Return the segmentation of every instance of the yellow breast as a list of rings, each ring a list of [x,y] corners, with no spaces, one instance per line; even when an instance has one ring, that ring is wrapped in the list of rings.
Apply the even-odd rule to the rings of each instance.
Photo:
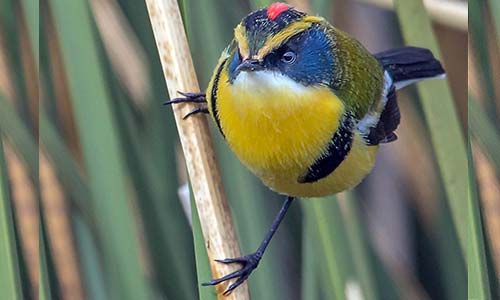
[[[241,73],[233,84],[229,83],[226,72],[221,73],[217,90],[216,106],[221,128],[230,147],[240,160],[267,185],[278,192],[295,196],[316,196],[334,193],[346,184],[335,185],[330,178],[335,173],[313,184],[300,184],[296,180],[306,172],[308,167],[323,153],[338,127],[345,107],[335,94],[328,87],[305,87],[279,74],[267,72]],[[353,150],[362,151],[357,140]],[[329,186],[324,188],[318,183],[327,182]],[[353,177],[360,177],[356,173]]]

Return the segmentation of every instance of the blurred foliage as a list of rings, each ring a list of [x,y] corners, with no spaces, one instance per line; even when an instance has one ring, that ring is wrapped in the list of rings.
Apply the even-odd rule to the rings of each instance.
[[[461,243],[462,249],[466,248],[467,239],[462,221],[466,215],[466,207],[467,173],[462,172],[466,167],[467,160],[463,136],[449,86],[448,82],[435,80],[421,83],[417,87],[421,104],[428,126],[443,184],[459,238]],[[395,5],[403,37],[408,44],[425,46],[430,49],[437,58],[442,60],[442,56],[438,47],[437,41],[433,34],[429,34],[432,30],[432,25],[421,1],[413,1],[409,3],[398,0]],[[439,98],[439,102],[434,100]]]
[[[23,292],[21,284],[21,278],[19,268],[19,258],[17,252],[17,238],[15,234],[13,214],[11,202],[8,187],[8,176],[6,171],[5,160],[2,142],[0,141],[0,240],[4,243],[0,249],[0,265],[4,271],[0,274],[0,288],[3,296],[9,299],[21,299],[23,296]]]
[[[171,110],[160,105],[168,97],[145,3],[137,0],[41,0],[0,0],[0,133],[4,147],[0,147],[0,258],[0,299],[32,298],[37,291],[42,299],[178,299],[216,299],[214,289],[199,286],[211,276],[197,216],[189,197],[179,197],[178,189],[188,181],[178,150],[178,138]],[[499,188],[500,165],[499,80],[499,20],[498,1],[470,0],[470,105],[457,102],[451,73],[448,81],[423,83],[408,93],[401,93],[400,101],[419,99],[403,115],[403,123],[412,121],[404,115],[411,114],[426,124],[425,133],[405,131],[420,138],[414,143],[433,150],[404,162],[399,155],[386,155],[358,190],[323,199],[303,199],[293,206],[255,273],[248,280],[253,299],[265,300],[288,299],[456,299],[465,294],[465,271],[469,272],[469,296],[478,299],[499,299],[500,233],[492,221],[499,213],[486,208],[500,205],[500,199],[483,187]],[[449,52],[463,49],[442,37],[447,34],[466,35],[444,27],[435,36],[421,1],[395,1],[396,13],[348,0],[302,0],[293,3],[308,4],[313,13],[322,15],[347,32],[362,32],[377,27],[377,39],[385,41],[387,48],[401,46],[395,40],[430,48],[449,66],[466,62],[449,59]],[[212,132],[242,251],[248,254],[257,247],[281,205],[282,198],[264,187],[231,153],[216,130]],[[194,61],[202,87],[207,85],[222,48],[231,40],[234,26],[251,10],[267,5],[272,1],[229,0],[211,1],[183,0],[182,11]],[[38,147],[47,157],[62,186],[39,186],[42,190],[63,195],[64,202],[54,205],[54,199],[44,199],[38,190],[33,197],[45,211],[53,210],[72,224],[70,238],[45,226],[43,218],[30,222],[40,231],[39,264],[33,265],[27,257],[30,244],[22,221],[33,217],[23,210],[19,181],[20,173],[38,188]],[[61,239],[75,244],[77,261],[70,265],[51,251]],[[85,293],[62,294],[69,278],[67,268],[74,268]],[[424,177],[437,178],[432,199],[425,199],[426,192],[411,185]],[[468,106],[469,124],[460,124],[455,111]],[[17,167],[4,145],[14,149],[25,169]],[[422,161],[432,166],[425,175],[412,172]],[[391,30],[371,25],[383,19]],[[406,235],[393,235],[388,225],[402,230]],[[372,218],[384,215],[390,222],[378,222]],[[34,269],[40,274],[37,281],[28,275]],[[479,150],[487,160],[473,159]],[[493,176],[479,172],[485,168],[493,170]],[[390,200],[393,206],[380,206],[382,200]],[[370,48],[371,37],[360,40]],[[194,231],[190,226],[191,213]]]
[[[469,299],[490,299],[491,295],[486,260],[484,240],[482,229],[482,221],[480,215],[480,209],[479,205],[475,174],[472,172],[469,177],[470,185],[468,197],[468,210],[470,222],[468,229],[469,242],[467,251],[468,259],[469,282],[468,283],[468,295]],[[469,168],[473,169],[473,161],[471,151],[469,146],[468,158],[469,160]]]

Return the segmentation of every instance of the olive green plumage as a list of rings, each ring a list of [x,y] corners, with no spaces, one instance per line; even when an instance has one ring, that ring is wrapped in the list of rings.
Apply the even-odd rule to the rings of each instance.
[[[383,69],[379,63],[367,49],[356,40],[347,35],[346,33],[334,27],[325,21],[320,24],[322,26],[331,40],[331,49],[338,63],[336,69],[332,70],[335,78],[332,88],[342,102],[343,101],[348,111],[352,113],[358,120],[364,117],[368,111],[374,109],[380,99],[384,83]]]

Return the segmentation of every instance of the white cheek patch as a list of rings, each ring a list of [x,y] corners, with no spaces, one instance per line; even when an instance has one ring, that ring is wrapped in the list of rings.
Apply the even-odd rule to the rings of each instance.
[[[290,78],[280,73],[271,71],[262,71],[248,72],[242,71],[236,78],[233,83],[233,88],[237,89],[241,89],[245,92],[262,93],[276,92],[282,90],[299,94],[306,92],[306,87]]]

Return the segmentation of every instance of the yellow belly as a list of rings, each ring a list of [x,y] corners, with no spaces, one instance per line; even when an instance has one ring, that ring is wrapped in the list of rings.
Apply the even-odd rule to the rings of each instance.
[[[354,187],[369,173],[372,168],[375,161],[375,157],[378,150],[378,146],[366,146],[359,134],[356,134],[354,140],[351,150],[342,163],[331,174],[324,178],[312,183],[298,183],[296,178],[292,178],[283,174],[277,176],[261,177],[261,180],[272,189],[283,194],[300,197],[321,197],[334,194]]]
[[[338,127],[344,108],[342,102],[327,88],[307,88],[292,92],[288,89],[259,87],[250,89],[246,86],[232,86],[223,73],[221,77],[217,95],[217,109],[221,127],[229,146],[241,161],[270,188],[280,193],[292,196],[311,197],[330,195],[349,188],[357,184],[372,168],[377,147],[368,147],[356,133],[351,151],[341,165],[330,175],[314,183],[298,183],[297,179],[306,172],[308,167],[323,153]]]

